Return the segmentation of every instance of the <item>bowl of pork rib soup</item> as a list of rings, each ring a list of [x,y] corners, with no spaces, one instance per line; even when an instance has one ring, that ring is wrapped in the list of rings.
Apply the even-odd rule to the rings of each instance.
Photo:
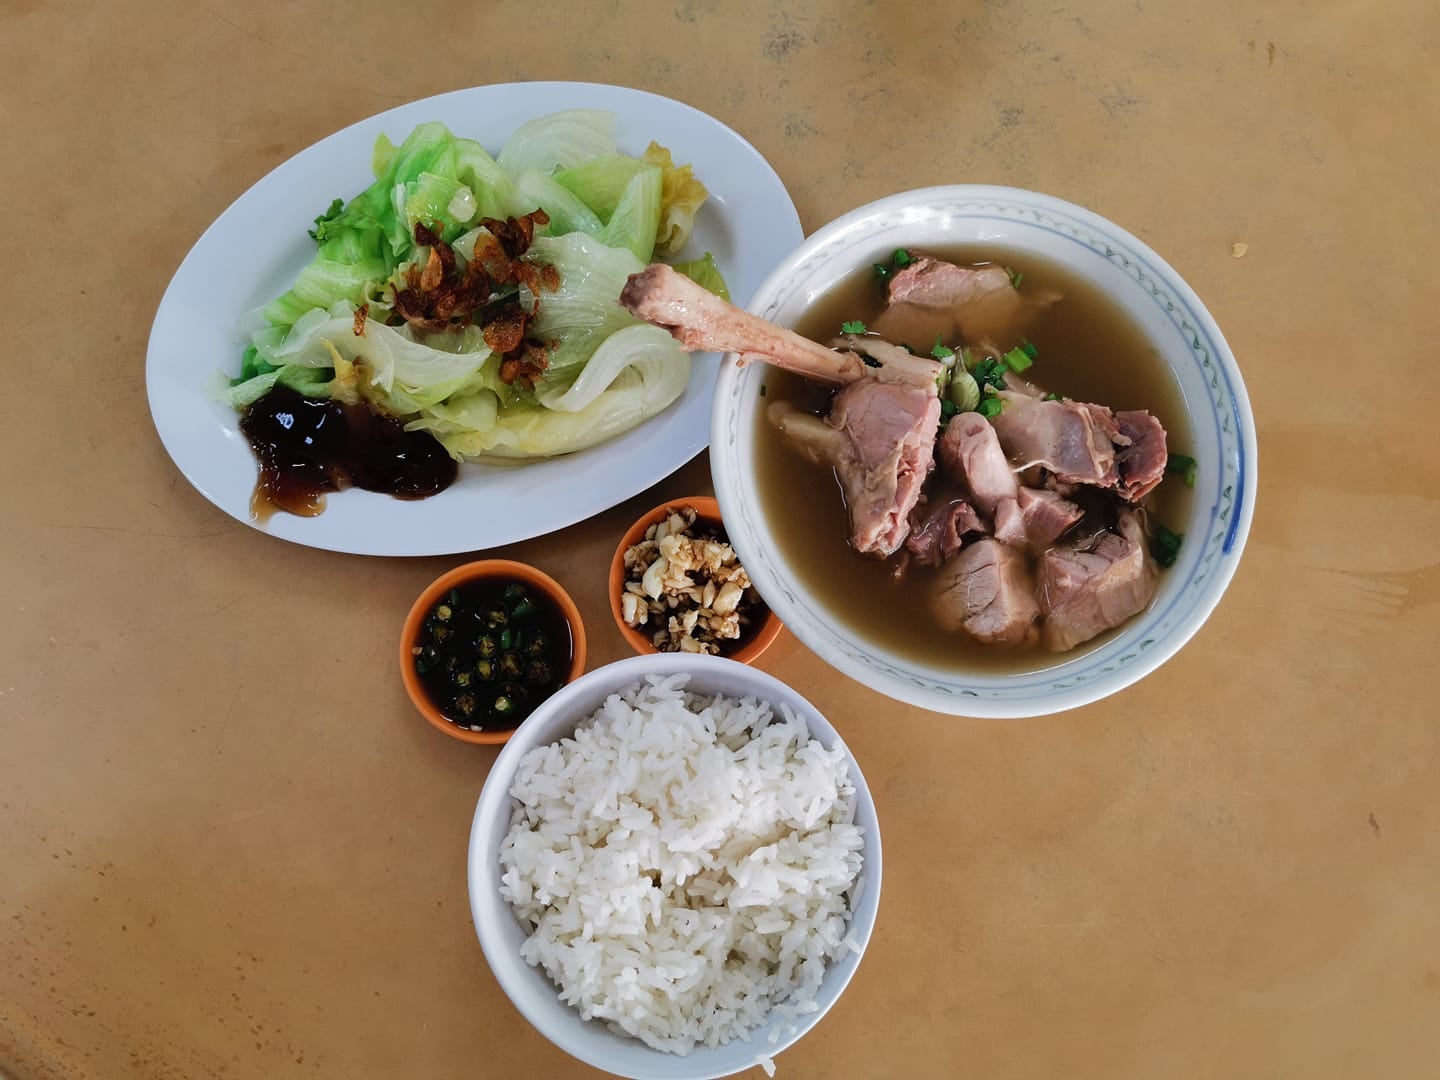
[[[711,459],[716,491],[731,539],[760,594],[803,642],[837,669],[890,697],[949,714],[1020,718],[1077,707],[1121,690],[1158,667],[1192,637],[1219,601],[1238,564],[1252,518],[1256,485],[1256,431],[1243,381],[1225,338],[1199,299],[1171,267],[1134,236],[1090,211],[1051,197],[1010,188],[962,185],[900,193],[860,208],[821,228],[780,264],[742,311],[658,266],[632,278],[621,301],[641,318],[666,327],[688,347],[725,352],[712,415]]]

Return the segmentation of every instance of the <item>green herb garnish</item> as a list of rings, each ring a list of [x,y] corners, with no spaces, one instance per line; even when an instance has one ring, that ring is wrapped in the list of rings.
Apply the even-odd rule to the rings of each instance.
[[[867,333],[867,328],[864,322],[857,320],[846,321],[841,324],[841,332],[845,334],[863,335]]]
[[[1168,456],[1166,467],[1166,472],[1182,475],[1187,486],[1194,487],[1198,467],[1198,463],[1195,458],[1179,453],[1171,452]]]
[[[876,278],[882,281],[888,280],[894,272],[892,267],[883,263],[874,263],[873,270]]]
[[[1011,281],[1013,287],[1018,289],[1023,280],[1024,276],[1023,272],[1014,270],[1007,267],[1006,270],[1010,277]]]
[[[1020,348],[1025,352],[1027,356],[1033,360],[1038,357],[1038,347],[1034,343],[1027,340],[1022,340]]]
[[[981,400],[976,411],[987,418],[992,418],[999,415],[1003,408],[1003,400],[996,396],[987,396]]]
[[[897,248],[892,256],[892,263],[897,270],[906,267],[913,261],[909,252],[902,248]]]
[[[998,389],[1005,389],[1005,381],[1004,377],[1008,369],[1005,360],[989,357],[979,362],[974,368],[972,372],[977,382],[982,387],[989,386]]]
[[[1176,561],[1184,539],[1183,534],[1178,534],[1157,523],[1155,535],[1151,538],[1150,547],[1151,553],[1160,567],[1165,568],[1171,567]]]
[[[767,387],[762,384],[759,389],[759,396],[765,397],[767,393]]]
[[[937,360],[945,360],[955,356],[954,350],[944,345],[940,335],[937,335],[936,341],[930,353],[931,357]]]
[[[1052,392],[1046,395],[1042,400],[1046,401],[1062,402],[1066,400],[1060,395]]]
[[[947,398],[941,400],[941,414],[942,420],[947,420],[953,417],[959,411],[957,405],[952,401]]]
[[[1027,370],[1034,362],[1031,356],[1018,346],[1005,354],[1004,360],[1010,369],[1018,373]]]

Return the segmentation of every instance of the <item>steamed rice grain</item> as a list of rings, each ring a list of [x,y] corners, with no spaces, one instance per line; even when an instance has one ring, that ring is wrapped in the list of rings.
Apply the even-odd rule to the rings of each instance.
[[[521,760],[511,792],[517,806],[501,849],[502,892],[530,933],[520,952],[525,961],[543,969],[579,1014],[659,1050],[681,1054],[741,1037],[772,1018],[789,1021],[813,1011],[826,964],[855,945],[848,932],[853,891],[862,865],[863,830],[854,822],[855,794],[843,746],[827,749],[811,736],[802,718],[754,699],[687,693],[687,676],[654,677],[613,695],[567,739],[529,751]]]

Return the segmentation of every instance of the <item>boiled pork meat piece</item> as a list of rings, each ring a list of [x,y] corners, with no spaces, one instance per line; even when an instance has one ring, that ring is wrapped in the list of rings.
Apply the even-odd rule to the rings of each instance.
[[[1037,621],[1040,613],[1034,593],[1034,585],[1024,552],[988,538],[967,546],[940,569],[938,587],[932,595],[931,610],[939,625],[950,631],[964,631],[983,643],[1013,646],[1031,644],[1038,635]]]
[[[980,413],[967,412],[955,415],[947,425],[937,447],[937,454],[942,468],[951,479],[964,485],[971,494],[975,506],[987,517],[993,517],[999,504],[1006,500],[1015,500],[1018,491],[1015,477],[995,430]]]
[[[1126,621],[1150,605],[1158,588],[1158,572],[1147,550],[1144,529],[1136,510],[1121,511],[1115,532],[1105,531],[1082,547],[1054,547],[1041,556],[1038,574],[1038,599],[1045,618],[1042,642],[1049,651],[1064,652]]]
[[[1164,476],[1168,459],[1165,430],[1157,418],[1145,411],[1120,411],[1115,414],[1121,448],[1117,450],[1116,461],[1119,479],[1118,489],[1123,498],[1131,502],[1137,502],[1157,486]]]
[[[921,255],[889,279],[887,309],[874,321],[874,330],[889,341],[908,343],[923,351],[932,346],[937,336],[950,343],[962,340],[970,344],[1014,334],[1030,314],[1054,300],[1055,296],[1037,292],[1021,295],[1003,266],[968,267]]]
[[[1120,431],[1109,408],[1072,401],[1037,400],[1030,396],[1001,390],[1002,410],[991,420],[1001,445],[1011,464],[1018,471],[1040,465],[1063,482],[1089,484],[1102,487],[1114,487],[1118,481],[1114,440]]]
[[[888,557],[900,549],[910,529],[909,519],[930,469],[940,412],[938,397],[912,385],[864,378],[843,388],[835,397],[830,414],[823,420],[783,403],[774,403],[768,412],[771,420],[812,460],[833,466],[844,491],[851,529],[850,543],[857,552]]]
[[[960,551],[967,535],[986,533],[987,528],[972,506],[963,498],[956,496],[942,496],[917,505],[911,516],[911,529],[903,547],[914,565],[936,567]]]
[[[1017,499],[1005,499],[997,505],[993,518],[993,533],[996,539],[1005,544],[1020,547],[1027,546],[1028,536],[1024,518]]]
[[[1033,552],[1043,552],[1083,518],[1083,509],[1054,491],[1024,487],[1019,490],[1018,506],[1022,519],[1026,540]]]

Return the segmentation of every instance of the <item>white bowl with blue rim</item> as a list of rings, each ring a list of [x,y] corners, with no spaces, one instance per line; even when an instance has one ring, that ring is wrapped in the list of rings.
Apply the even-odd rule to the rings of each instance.
[[[1074,270],[1098,286],[1140,326],[1174,374],[1188,412],[1198,467],[1190,519],[1175,530],[1187,536],[1176,564],[1165,573],[1153,604],[1102,645],[1071,657],[1060,653],[1049,666],[1013,675],[939,669],[888,650],[850,627],[805,590],[762,517],[756,491],[756,425],[766,422],[759,404],[764,364],[739,366],[731,353],[719,373],[712,414],[711,461],[716,492],[729,537],[761,595],[796,637],[835,668],[887,696],[943,713],[976,717],[1013,718],[1048,714],[1085,705],[1121,690],[1153,671],[1189,641],[1218,603],[1238,565],[1254,512],[1257,452],[1254,419],[1236,360],[1214,320],[1180,275],[1139,239],[1093,212],[1050,196],[1001,186],[953,185],[899,193],[858,208],[818,230],[776,267],[750,300],[749,310],[773,322],[789,326],[826,291],[862,266],[884,261],[899,247],[927,250],[978,243],[1029,254]]]

